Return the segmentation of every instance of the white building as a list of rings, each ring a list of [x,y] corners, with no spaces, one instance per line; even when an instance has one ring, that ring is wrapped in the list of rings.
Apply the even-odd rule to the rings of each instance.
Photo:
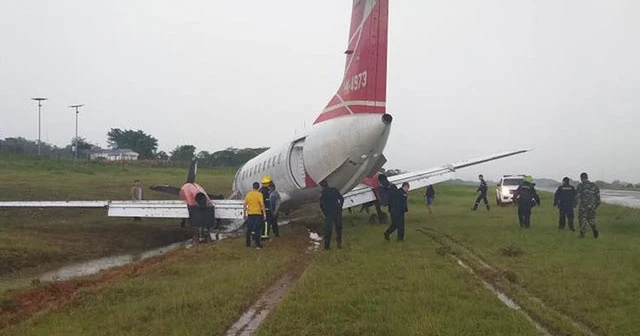
[[[101,150],[95,151],[90,153],[90,159],[93,160],[119,161],[138,160],[139,154],[131,149],[117,149],[113,150]]]

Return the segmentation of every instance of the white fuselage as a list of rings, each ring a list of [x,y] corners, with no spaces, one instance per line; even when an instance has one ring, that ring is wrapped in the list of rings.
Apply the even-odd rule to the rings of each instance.
[[[319,182],[326,179],[329,185],[337,188],[343,194],[352,189],[384,163],[382,153],[388,139],[392,119],[390,115],[361,113],[347,115],[327,120],[313,125],[307,134],[299,136],[281,146],[273,147],[250,160],[237,171],[232,187],[236,197],[242,197],[250,191],[254,182],[260,182],[263,176],[270,176],[282,198],[282,210],[287,212],[302,204],[317,202],[320,192]]]

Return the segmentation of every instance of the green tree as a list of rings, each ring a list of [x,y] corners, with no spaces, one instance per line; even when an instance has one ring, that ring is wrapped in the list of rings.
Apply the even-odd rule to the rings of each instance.
[[[140,159],[154,159],[158,145],[158,140],[150,135],[147,134],[140,130],[135,131],[131,130],[122,130],[118,128],[112,128],[107,134],[109,146],[114,149],[130,149],[140,154]]]
[[[155,159],[156,158],[158,160],[165,160],[165,161],[169,159],[169,157],[167,153],[163,151],[159,151],[156,155]]]
[[[184,162],[189,161],[194,157],[196,148],[192,145],[183,145],[181,146],[177,146],[170,154],[170,159],[173,161],[179,161]]]

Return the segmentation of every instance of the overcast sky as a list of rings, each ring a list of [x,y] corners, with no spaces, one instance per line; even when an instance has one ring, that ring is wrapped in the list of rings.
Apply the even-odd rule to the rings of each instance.
[[[67,105],[84,102],[80,117],[80,136],[105,147],[108,128],[141,129],[159,139],[159,149],[168,151],[181,144],[194,144],[198,150],[214,151],[228,147],[272,146],[309,127],[341,83],[351,6],[350,0],[302,1],[298,0],[134,1],[93,0],[29,1],[5,0],[0,2],[0,138],[22,136],[37,140],[37,104],[29,99],[36,96],[49,97],[42,109],[42,140],[61,146],[68,144],[74,135],[75,114]],[[461,178],[471,178],[481,172],[493,180],[503,173],[528,173],[536,177],[576,177],[583,169],[595,179],[640,181],[640,2],[631,0],[443,1],[390,1],[387,111],[395,117],[385,154],[389,160],[387,167],[415,170],[518,148],[536,148],[530,153],[458,172]]]

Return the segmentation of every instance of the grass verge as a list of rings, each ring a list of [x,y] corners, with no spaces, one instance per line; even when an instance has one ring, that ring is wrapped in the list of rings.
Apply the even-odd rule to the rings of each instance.
[[[186,250],[181,250],[139,265],[133,265],[106,272],[98,277],[93,277],[64,296],[60,300],[67,303],[53,305],[56,310],[38,311],[30,318],[18,315],[5,320],[5,324],[11,324],[0,333],[4,335],[103,335],[130,334],[197,335],[222,334],[263,290],[291,267],[307,247],[306,234],[299,228],[283,228],[283,238],[270,242],[263,250],[245,249],[243,238],[235,238]],[[24,293],[17,293],[6,301],[12,304],[14,311],[20,311],[20,297],[30,297]],[[45,284],[36,290],[39,292],[49,293]]]

